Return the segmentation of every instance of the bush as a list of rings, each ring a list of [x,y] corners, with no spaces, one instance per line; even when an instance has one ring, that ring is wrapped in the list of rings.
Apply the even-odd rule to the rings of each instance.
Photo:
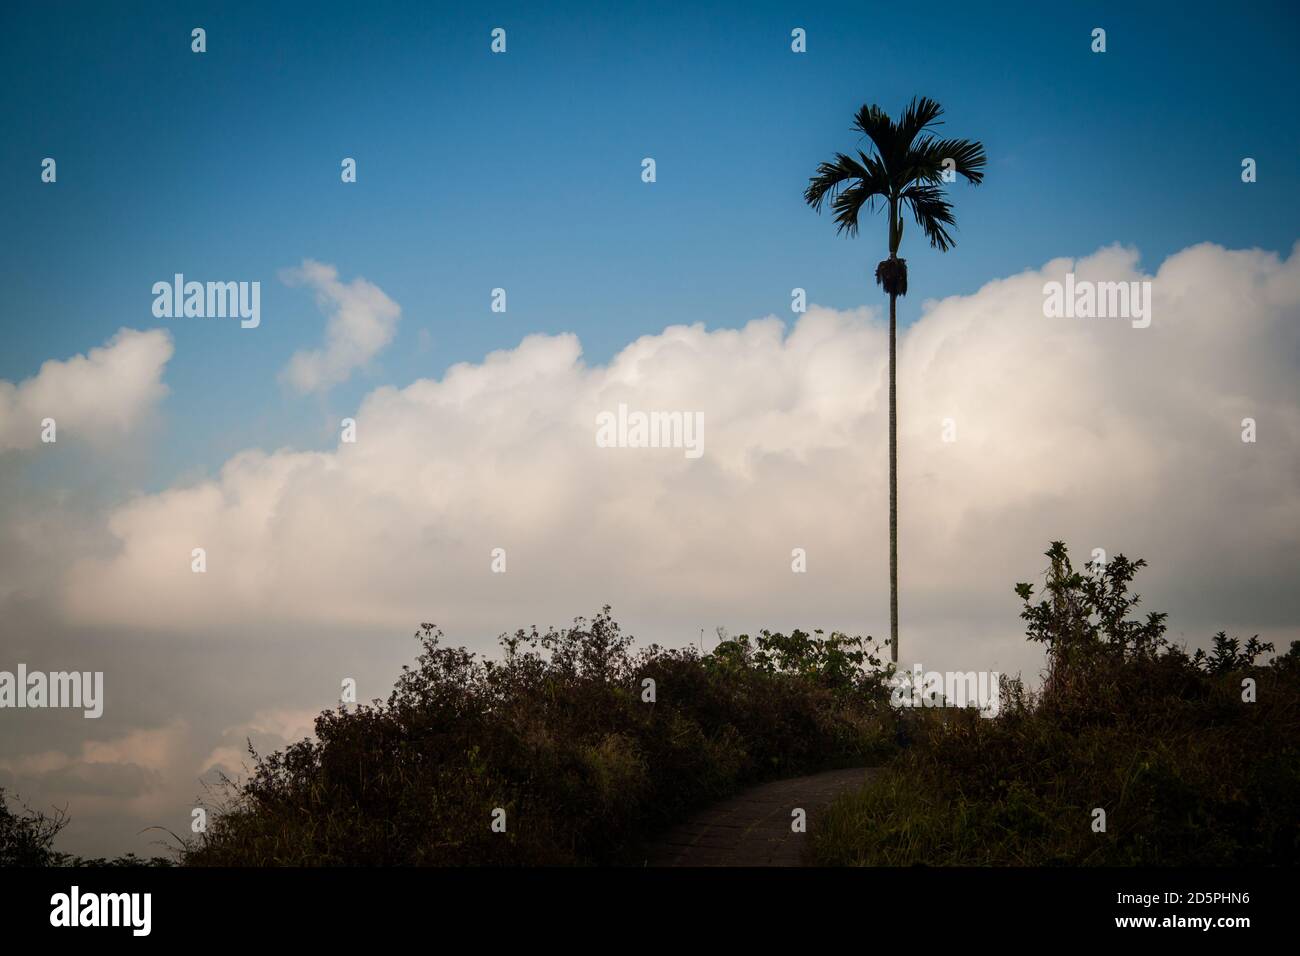
[[[55,838],[68,822],[65,814],[59,813],[51,816],[22,805],[16,812],[10,808],[4,789],[0,787],[0,867],[39,867],[56,865],[60,860],[60,855],[52,848]]]
[[[836,802],[819,835],[816,855],[823,864],[1036,865],[1155,865],[1294,864],[1300,857],[1295,811],[1300,804],[1300,642],[1265,667],[1256,662],[1273,645],[1216,635],[1213,652],[1189,654],[1165,641],[1164,614],[1129,619],[1139,600],[1128,588],[1143,562],[1117,557],[1107,566],[1074,571],[1063,543],[1051,545],[1045,598],[1034,604],[1031,585],[1017,584],[1029,639],[1047,645],[1047,673],[1041,692],[1031,695],[1018,680],[1003,683],[1000,716],[922,714],[912,747],[889,766],[877,785]],[[1093,832],[1093,809],[1106,810],[1106,832]],[[1244,702],[1243,680],[1255,681],[1256,703]]]
[[[387,701],[320,714],[315,737],[257,760],[251,779],[231,791],[205,833],[183,847],[182,862],[192,865],[566,864],[634,862],[642,838],[695,807],[751,782],[868,761],[889,749],[886,671],[869,640],[800,631],[724,640],[712,655],[653,646],[636,653],[605,607],[590,623],[580,617],[569,630],[521,631],[501,637],[502,660],[482,659],[462,648],[446,647],[436,627],[425,623],[416,635],[422,649],[414,667],[405,668]],[[492,832],[494,809],[505,809],[506,832]],[[645,700],[652,679],[655,700]]]

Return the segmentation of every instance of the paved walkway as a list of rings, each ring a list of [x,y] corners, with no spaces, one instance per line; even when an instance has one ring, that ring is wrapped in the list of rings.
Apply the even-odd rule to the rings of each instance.
[[[829,771],[809,776],[781,780],[761,785],[699,812],[689,820],[666,831],[646,847],[646,866],[805,866],[810,835],[816,825],[816,817],[838,794],[860,787],[875,771],[873,767]],[[807,813],[807,833],[792,832],[792,810],[801,808]]]

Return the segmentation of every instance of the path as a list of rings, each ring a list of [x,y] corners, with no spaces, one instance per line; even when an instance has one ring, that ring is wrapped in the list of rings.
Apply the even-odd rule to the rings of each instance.
[[[852,768],[775,781],[748,790],[698,813],[687,821],[667,830],[646,847],[646,866],[805,866],[809,839],[818,815],[838,794],[858,788],[875,772],[874,768]],[[792,810],[802,808],[808,815],[807,833],[792,832]]]

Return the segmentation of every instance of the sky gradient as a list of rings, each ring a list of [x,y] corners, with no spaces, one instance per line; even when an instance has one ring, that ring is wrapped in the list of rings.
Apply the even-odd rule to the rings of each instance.
[[[1116,242],[1137,247],[1148,266],[1199,240],[1284,251],[1295,237],[1300,132],[1294,123],[1296,13],[1293,5],[1253,3],[1228,16],[1212,5],[1110,4],[1008,5],[998,11],[785,4],[708,5],[701,13],[637,6],[504,4],[485,12],[444,4],[133,4],[127,17],[102,4],[5,5],[0,42],[0,109],[7,133],[0,145],[0,202],[10,243],[0,267],[6,298],[0,378],[22,380],[49,357],[67,357],[104,342],[120,327],[168,326],[179,346],[167,378],[174,394],[140,483],[151,487],[212,468],[247,444],[325,447],[337,421],[378,381],[405,384],[540,332],[577,332],[589,361],[605,362],[625,343],[678,320],[732,328],[769,313],[789,317],[790,288],[805,287],[812,302],[844,309],[879,300],[870,276],[885,247],[883,219],[850,241],[802,204],[801,189],[821,159],[858,145],[849,121],[864,100],[895,110],[918,92],[946,106],[948,133],[982,139],[991,158],[984,186],[955,188],[958,249],[943,256],[906,236],[914,292],[899,307],[903,323],[914,321],[924,299],[974,291],[988,279]],[[323,401],[285,392],[275,374],[295,349],[319,338],[320,317],[309,295],[276,279],[308,257],[367,278],[406,308],[395,347]],[[265,323],[239,335],[223,325],[154,320],[150,285],[177,272],[202,280],[261,280]],[[39,182],[40,159],[58,159],[57,190]],[[192,54],[187,37],[195,24],[208,30],[208,53]],[[508,54],[489,53],[489,30],[507,28]],[[1258,160],[1259,183],[1240,183],[1241,157]],[[339,183],[342,157],[358,159],[358,183]],[[488,311],[493,287],[508,289],[508,314]],[[792,27],[808,30],[808,53],[790,52]],[[1107,53],[1090,52],[1092,27],[1108,29]],[[642,157],[657,159],[658,183],[640,182]]]
[[[608,602],[627,633],[670,645],[768,627],[888,633],[884,300],[871,276],[887,245],[881,217],[847,240],[801,199],[817,163],[857,146],[850,119],[865,101],[895,113],[916,93],[945,105],[945,134],[982,140],[990,157],[983,185],[953,185],[958,246],[940,256],[907,229],[910,294],[900,302],[900,663],[1038,675],[1043,652],[1025,641],[1012,583],[1041,577],[1048,541],[1064,538],[1080,563],[1098,546],[1152,562],[1137,582],[1147,610],[1168,610],[1173,639],[1201,646],[1219,629],[1278,643],[1300,638],[1300,292],[1297,73],[1300,21],[1293,4],[1005,4],[995,14],[967,8],[744,3],[686,12],[655,5],[501,4],[375,4],[5,4],[0,7],[0,284],[0,668],[104,670],[105,712],[0,711],[0,783],[38,807],[66,806],[74,817],[62,847],[80,853],[154,852],[146,826],[186,827],[204,781],[241,770],[248,739],[264,751],[301,737],[350,676],[364,699],[386,695],[424,620],[479,652],[514,627],[561,625]],[[1071,272],[1091,281],[1152,282],[1152,324],[1045,318],[1042,286]],[[243,330],[236,319],[155,318],[152,287],[179,272],[191,280],[261,282],[261,326]],[[704,453],[596,447],[592,421],[619,405],[702,414]],[[59,442],[40,443],[37,424],[57,411]],[[489,52],[492,28],[507,29],[507,53]],[[790,312],[792,288],[807,290],[808,314]],[[342,158],[357,159],[358,182],[340,182]],[[509,551],[508,574],[489,569],[495,547]],[[342,418],[356,418],[358,441],[340,443]],[[791,573],[792,548],[807,550],[807,574]],[[57,183],[41,183],[42,158],[57,159]],[[1107,53],[1091,53],[1093,27],[1107,29]],[[207,549],[208,571],[191,573],[193,547]],[[793,28],[807,30],[807,54],[790,51]],[[195,26],[207,29],[207,53],[190,52]],[[656,159],[657,182],[641,182],[642,158]],[[508,312],[489,309],[496,287],[508,290]],[[1241,181],[1244,157],[1257,161],[1258,182]],[[1258,442],[1241,441],[1245,418],[1258,422]],[[322,367],[343,380],[309,388]]]

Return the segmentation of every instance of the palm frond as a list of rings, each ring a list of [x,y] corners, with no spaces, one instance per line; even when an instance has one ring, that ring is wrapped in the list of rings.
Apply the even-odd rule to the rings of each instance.
[[[835,212],[834,219],[837,224],[837,231],[846,232],[851,236],[857,235],[859,224],[859,212],[865,204],[871,212],[875,210],[877,201],[886,199],[888,194],[887,190],[878,188],[867,180],[860,180],[839,193],[832,202],[832,208]]]
[[[955,225],[951,204],[944,198],[942,190],[938,186],[927,183],[916,183],[909,187],[900,195],[900,199],[908,204],[912,210],[915,219],[933,246],[941,251],[946,251],[955,245],[955,241],[945,227],[951,225]]]
[[[941,125],[939,117],[943,115],[944,110],[937,102],[927,97],[922,96],[913,98],[904,111],[895,127],[898,140],[904,149],[911,146],[919,135],[933,125]]]
[[[888,197],[890,184],[883,167],[877,159],[859,151],[858,159],[838,153],[833,162],[821,164],[805,191],[804,200],[818,212],[829,198],[838,230],[853,235],[857,233],[859,211],[864,204],[874,211],[876,200]]]
[[[850,182],[869,178],[871,174],[856,160],[842,153],[837,153],[833,161],[821,163],[805,191],[804,200],[815,210],[820,212],[824,201],[829,197],[834,198],[838,192]]]
[[[890,167],[891,159],[898,154],[896,129],[893,121],[888,114],[875,104],[864,104],[855,116],[854,128],[866,135],[870,139],[886,168]]]
[[[987,160],[983,145],[977,141],[962,139],[943,139],[927,136],[913,146],[909,153],[907,162],[909,182],[920,180],[939,182],[944,169],[944,161],[949,159],[953,161],[954,172],[961,175],[971,183],[977,185],[983,181],[985,167]]]

